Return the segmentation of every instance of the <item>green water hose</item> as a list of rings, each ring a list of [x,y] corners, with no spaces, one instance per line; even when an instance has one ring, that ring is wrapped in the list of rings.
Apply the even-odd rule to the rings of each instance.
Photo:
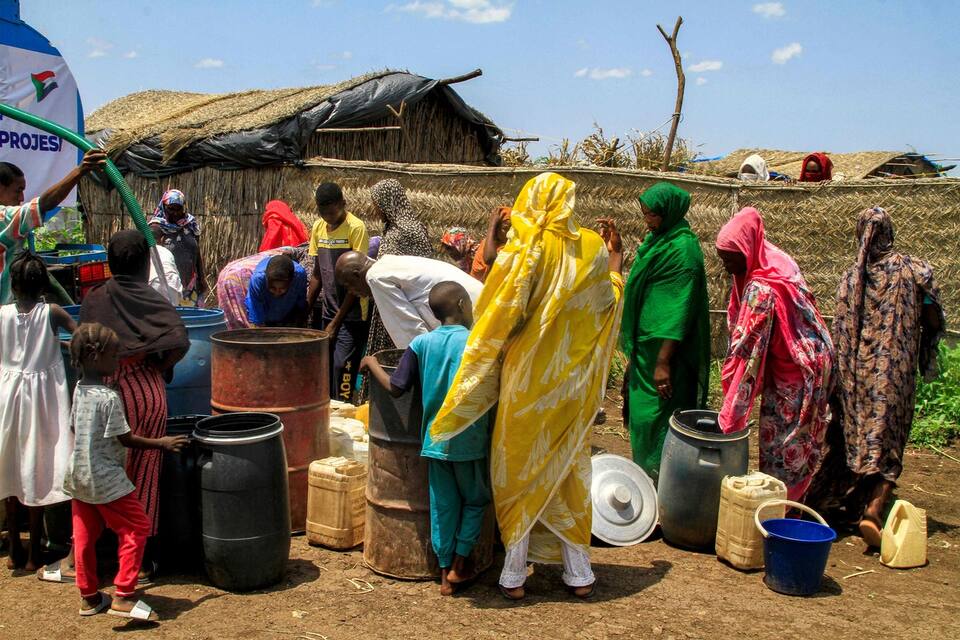
[[[0,114],[29,125],[53,135],[59,136],[85,152],[98,148],[76,132],[63,126],[6,104],[0,103]],[[155,239],[142,210],[139,203],[112,160],[107,159],[105,169],[107,177],[117,190],[136,227],[145,237],[151,248],[155,246]],[[157,273],[163,273],[162,269]],[[154,250],[150,253],[156,254]]]

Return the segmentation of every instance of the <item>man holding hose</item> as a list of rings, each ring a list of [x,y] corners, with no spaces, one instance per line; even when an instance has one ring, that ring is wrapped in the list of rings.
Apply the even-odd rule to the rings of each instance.
[[[10,162],[0,162],[0,304],[11,303],[12,297],[8,267],[15,257],[23,248],[24,242],[31,232],[40,227],[46,222],[48,213],[59,205],[79,182],[82,177],[95,169],[105,165],[107,157],[103,150],[95,149],[87,152],[80,165],[71,170],[63,179],[46,190],[43,194],[27,203],[23,203],[23,197],[26,186],[25,176],[20,168]]]

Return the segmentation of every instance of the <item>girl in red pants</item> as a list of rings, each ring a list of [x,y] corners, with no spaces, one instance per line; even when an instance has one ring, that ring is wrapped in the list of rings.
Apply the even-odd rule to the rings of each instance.
[[[118,367],[119,339],[114,331],[99,324],[82,324],[71,340],[71,359],[82,375],[74,393],[71,422],[75,438],[75,445],[64,483],[64,490],[73,497],[73,533],[76,568],[76,582],[81,594],[80,616],[91,616],[108,609],[108,614],[143,620],[157,619],[150,606],[135,597],[138,575],[150,526],[142,506],[133,493],[135,489],[125,471],[126,447],[178,451],[188,441],[185,436],[150,439],[133,435],[126,421],[122,401],[116,391],[104,385],[104,378],[114,374]],[[99,590],[95,544],[105,526],[111,528],[118,536],[119,569],[114,580],[115,588],[113,599]]]

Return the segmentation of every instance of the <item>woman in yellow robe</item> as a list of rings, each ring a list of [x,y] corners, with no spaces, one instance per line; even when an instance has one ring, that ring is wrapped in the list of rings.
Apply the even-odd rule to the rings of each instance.
[[[499,402],[491,442],[491,476],[496,514],[507,553],[500,583],[504,595],[512,599],[523,598],[527,561],[564,564],[564,582],[579,598],[592,596],[595,578],[588,562],[592,511],[590,497],[590,431],[603,399],[610,361],[617,339],[620,317],[622,246],[615,225],[609,220],[600,220],[603,236],[579,226],[574,218],[575,184],[555,173],[543,173],[526,183],[512,208],[510,237],[490,271],[476,309],[477,320],[471,331],[458,373],[430,430],[434,440],[452,439]]]

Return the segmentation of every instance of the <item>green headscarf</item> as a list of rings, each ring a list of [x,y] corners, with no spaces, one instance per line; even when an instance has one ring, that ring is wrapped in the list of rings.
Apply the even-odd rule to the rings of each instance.
[[[634,460],[656,481],[663,442],[670,414],[675,410],[703,408],[707,399],[710,353],[709,310],[703,256],[699,241],[685,219],[690,203],[689,193],[667,182],[659,182],[644,192],[638,199],[645,207],[663,218],[657,231],[648,233],[637,251],[625,288],[621,345],[629,360],[629,373],[624,407],[628,414]],[[670,401],[659,398],[652,381],[658,355],[664,339],[680,342],[671,362],[671,377],[674,393]]]
[[[690,203],[690,194],[668,182],[659,182],[642,193],[639,197],[639,201],[647,208],[662,217],[663,221],[658,230],[650,235],[661,236],[669,231],[686,216]]]

